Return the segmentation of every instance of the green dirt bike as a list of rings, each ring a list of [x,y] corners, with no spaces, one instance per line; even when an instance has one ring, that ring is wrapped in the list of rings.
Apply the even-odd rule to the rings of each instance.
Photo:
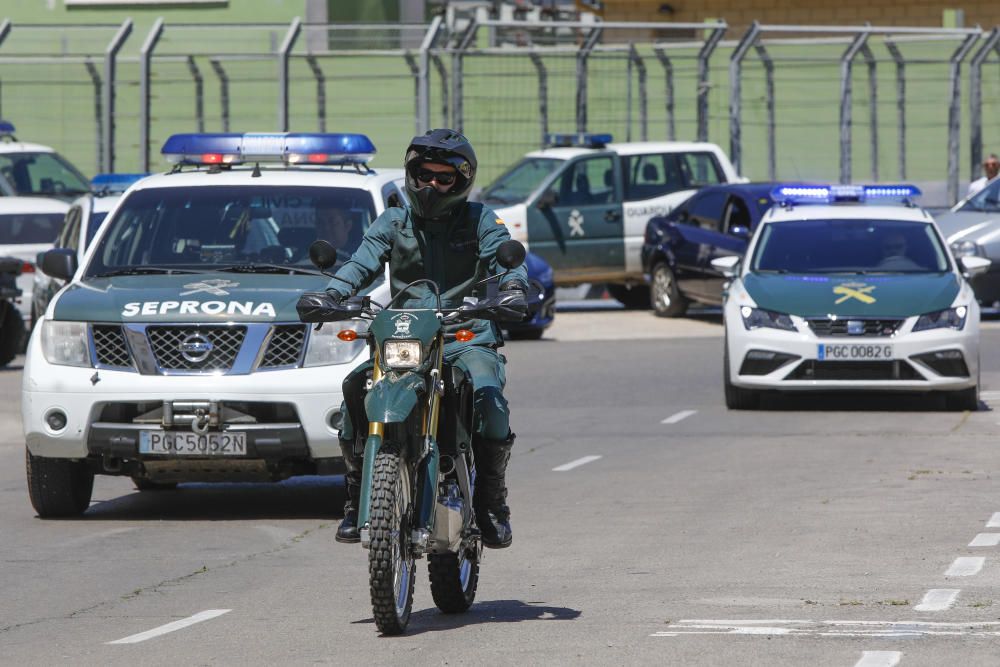
[[[437,607],[445,613],[463,613],[474,602],[483,547],[472,504],[476,475],[472,448],[473,406],[471,382],[464,372],[444,362],[444,346],[448,340],[471,341],[474,332],[456,327],[466,320],[483,319],[498,321],[524,318],[526,299],[505,292],[482,299],[469,298],[458,308],[442,308],[439,286],[426,278],[407,285],[384,307],[363,296],[338,301],[325,292],[304,293],[296,305],[302,322],[321,323],[360,318],[371,321],[367,333],[344,330],[337,335],[344,340],[366,339],[374,364],[364,404],[369,423],[364,452],[358,522],[362,546],[368,549],[370,594],[376,626],[386,636],[404,633],[411,613],[414,587],[415,560],[427,554],[432,596]],[[435,308],[408,309],[394,306],[410,288],[421,284],[428,285],[438,300]],[[497,262],[508,271],[524,262],[525,248],[516,241],[506,241],[497,249]],[[324,272],[336,263],[335,250],[324,241],[316,241],[310,249],[310,258]],[[504,274],[481,282],[502,279]]]

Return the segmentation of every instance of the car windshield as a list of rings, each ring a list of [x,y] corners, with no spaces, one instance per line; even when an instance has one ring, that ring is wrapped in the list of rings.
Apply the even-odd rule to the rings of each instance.
[[[99,213],[92,213],[88,225],[84,247],[87,248],[93,240],[107,216],[108,212],[103,212]]]
[[[374,200],[368,191],[354,188],[314,187],[230,186],[226,187],[176,187],[143,189],[132,192],[121,204],[98,243],[86,273],[90,277],[143,268],[147,269],[218,270],[259,266],[263,269],[312,269],[308,252],[310,244],[317,239],[325,239],[334,246],[341,261],[347,259],[357,249],[366,230],[375,215]]]
[[[986,212],[1000,212],[1000,179],[996,179],[987,186],[965,202],[958,210],[975,212],[979,211]]]
[[[931,225],[919,222],[870,219],[833,219],[829,220],[800,220],[770,223],[763,228],[751,262],[751,271],[806,274],[930,273],[947,271],[950,267],[947,253]]]
[[[0,214],[0,244],[41,244],[54,243],[64,222],[65,214],[61,213],[18,213],[14,214]]]
[[[56,153],[44,152],[21,152],[17,153],[0,153],[0,174],[16,194],[22,196],[76,196],[90,191],[90,185],[86,178],[67,161]]]
[[[551,158],[526,158],[514,166],[498,178],[484,190],[480,198],[486,204],[511,204],[523,202],[539,187],[546,177],[553,173],[565,161]]]

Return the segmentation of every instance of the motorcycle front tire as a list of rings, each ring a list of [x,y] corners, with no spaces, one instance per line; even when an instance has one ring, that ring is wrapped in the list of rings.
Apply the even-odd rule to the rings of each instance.
[[[415,559],[409,543],[411,507],[410,479],[407,467],[392,447],[386,446],[378,454],[374,463],[369,520],[371,540],[369,551],[369,585],[374,619],[377,627],[384,635],[398,635],[404,632],[410,618],[413,600]]]

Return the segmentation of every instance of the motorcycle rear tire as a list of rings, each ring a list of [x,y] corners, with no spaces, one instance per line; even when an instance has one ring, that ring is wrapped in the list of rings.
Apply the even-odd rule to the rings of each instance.
[[[369,521],[371,540],[369,551],[369,581],[374,620],[379,630],[386,635],[398,635],[404,632],[410,618],[413,599],[415,561],[409,542],[411,506],[410,479],[407,468],[396,452],[386,447],[377,455],[374,464]]]
[[[432,597],[439,610],[447,614],[463,613],[474,603],[479,577],[479,562],[477,558],[470,558],[467,553],[428,554],[428,567]]]

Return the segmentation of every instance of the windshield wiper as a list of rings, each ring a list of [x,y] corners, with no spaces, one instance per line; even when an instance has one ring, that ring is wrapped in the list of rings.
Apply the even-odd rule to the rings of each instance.
[[[178,273],[189,274],[202,273],[205,271],[199,270],[170,267],[144,266],[129,266],[87,276],[91,278],[99,278],[130,275],[157,274],[171,274]]]
[[[295,273],[322,276],[326,275],[317,270],[303,267],[266,263],[247,263],[215,268],[211,271],[242,273]]]

